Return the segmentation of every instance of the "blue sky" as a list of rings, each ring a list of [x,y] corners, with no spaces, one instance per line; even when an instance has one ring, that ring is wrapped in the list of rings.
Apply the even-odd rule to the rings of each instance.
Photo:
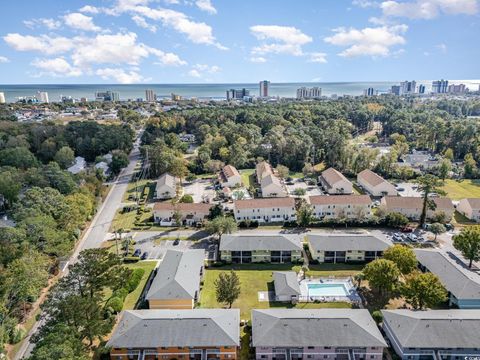
[[[0,16],[0,83],[150,83],[255,82],[265,79],[277,82],[316,81],[373,81],[415,79],[479,79],[480,0],[244,0],[240,1],[222,0],[41,0],[3,1]]]

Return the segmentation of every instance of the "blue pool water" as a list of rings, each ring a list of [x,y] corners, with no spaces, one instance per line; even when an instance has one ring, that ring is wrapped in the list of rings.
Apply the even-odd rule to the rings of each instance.
[[[308,292],[308,296],[326,296],[324,297],[333,296],[331,297],[338,296],[348,296],[348,291],[343,283],[320,283],[316,284],[307,284]]]

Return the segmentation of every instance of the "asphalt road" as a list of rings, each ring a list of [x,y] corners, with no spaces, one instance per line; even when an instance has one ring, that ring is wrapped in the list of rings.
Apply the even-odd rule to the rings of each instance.
[[[115,181],[111,184],[111,188],[107,196],[97,212],[92,222],[77,246],[74,252],[62,269],[64,276],[69,264],[75,263],[80,252],[85,249],[101,247],[100,246],[107,234],[116,212],[122,202],[123,195],[127,189],[130,180],[134,172],[136,165],[140,158],[139,145],[142,132],[141,131],[138,135],[133,148],[129,156],[129,163],[127,167],[123,169]],[[30,355],[34,345],[29,341],[43,323],[41,321],[37,321],[28,334],[22,344],[14,359],[19,360]]]

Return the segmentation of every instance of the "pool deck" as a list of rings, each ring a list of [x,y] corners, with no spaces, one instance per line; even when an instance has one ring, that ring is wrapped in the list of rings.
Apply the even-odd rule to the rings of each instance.
[[[356,290],[351,278],[312,278],[308,277],[310,278],[306,278],[300,282],[300,288],[301,294],[299,298],[299,302],[312,302],[316,301],[325,302],[336,302],[341,301],[353,303],[361,303],[361,299]],[[340,284],[344,286],[348,293],[348,295],[344,296],[333,295],[331,296],[310,296],[308,286],[311,284]]]

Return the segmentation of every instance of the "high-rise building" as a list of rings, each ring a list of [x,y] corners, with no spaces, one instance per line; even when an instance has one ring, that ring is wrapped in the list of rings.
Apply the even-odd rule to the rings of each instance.
[[[269,88],[270,82],[266,80],[264,80],[259,82],[259,96],[262,97],[268,97],[269,95]]]
[[[96,101],[118,101],[120,100],[120,96],[118,92],[114,92],[109,90],[107,91],[101,92],[97,92],[95,93],[95,97]]]
[[[421,94],[425,94],[426,90],[426,89],[425,85],[422,84],[418,86],[418,93]]]
[[[364,90],[364,96],[370,97],[371,96],[377,96],[378,94],[378,90],[376,90],[373,88],[368,88]]]
[[[180,101],[182,100],[182,96],[177,94],[171,93],[171,100],[174,101]]]
[[[49,103],[49,101],[48,92],[37,91],[37,95],[36,96],[39,102],[42,103]]]
[[[391,92],[393,95],[400,96],[401,94],[401,87],[398,85],[393,85],[391,88]]]
[[[5,98],[5,94],[2,92],[0,92],[0,104],[2,104],[6,102]]]
[[[144,91],[146,92],[145,93],[146,97],[145,97],[147,102],[155,102],[156,100],[156,95],[153,89],[148,89]]]
[[[244,88],[242,89],[231,89],[226,91],[226,96],[227,100],[243,100],[244,97],[249,97],[250,95],[249,90],[248,90]]]
[[[302,87],[297,89],[296,94],[297,99],[317,99],[321,97],[322,89],[318,87],[306,88],[307,87]]]
[[[448,93],[454,93],[459,94],[467,92],[468,90],[465,84],[461,84],[455,85],[457,84],[452,84],[448,86]]]
[[[448,89],[448,80],[443,80],[444,79],[440,80],[434,81],[432,83],[432,93],[447,93]]]
[[[408,94],[414,94],[416,91],[416,81],[405,81],[400,83],[400,93],[401,95]]]

